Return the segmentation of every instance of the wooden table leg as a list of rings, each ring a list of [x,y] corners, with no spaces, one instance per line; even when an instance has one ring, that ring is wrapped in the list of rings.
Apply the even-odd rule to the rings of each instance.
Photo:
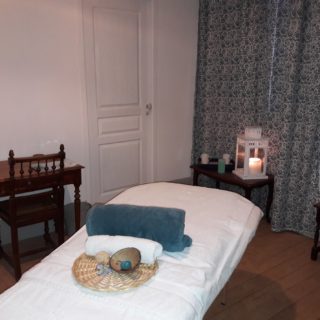
[[[270,216],[270,210],[273,200],[273,193],[274,187],[274,183],[273,181],[268,184],[268,193],[267,197],[266,212],[266,218],[267,222],[269,222],[271,221]]]
[[[75,191],[74,196],[74,200],[75,218],[75,231],[79,230],[80,228],[80,193],[80,184],[74,184]]]
[[[198,179],[199,173],[195,170],[193,170],[193,184],[194,186],[198,186]]]
[[[320,251],[320,247],[318,245],[319,238],[320,222],[320,203],[319,206],[317,208],[316,223],[316,227],[314,239],[314,245],[312,248],[311,255],[311,259],[313,260],[317,260],[317,256],[319,251]]]
[[[251,188],[244,188],[245,192],[245,198],[248,198],[246,199],[251,200]]]

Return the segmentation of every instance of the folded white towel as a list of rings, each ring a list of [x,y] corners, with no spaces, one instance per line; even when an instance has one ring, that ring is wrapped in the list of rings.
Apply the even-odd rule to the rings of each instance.
[[[85,247],[85,253],[92,256],[96,255],[99,251],[106,251],[111,255],[120,250],[124,248],[131,247],[135,247],[140,251],[141,255],[141,262],[143,263],[150,264],[154,263],[156,259],[162,254],[163,248],[161,244],[157,242],[147,239],[125,236],[96,235],[97,236],[89,236],[86,242]]]

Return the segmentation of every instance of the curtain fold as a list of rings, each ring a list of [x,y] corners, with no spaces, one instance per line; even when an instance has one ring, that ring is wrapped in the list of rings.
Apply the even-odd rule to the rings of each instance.
[[[256,1],[226,0],[200,0],[197,81],[195,105],[193,144],[193,162],[203,151],[220,158],[223,153],[230,153],[234,159],[236,146],[236,136],[244,132],[244,127],[252,125],[261,125],[264,135],[269,137],[270,141],[268,164],[268,172],[275,174],[275,187],[272,211],[272,227],[274,231],[291,230],[312,236],[315,225],[313,203],[320,201],[319,182],[320,138],[320,97],[319,93],[320,83],[320,5],[319,1],[293,0]]]

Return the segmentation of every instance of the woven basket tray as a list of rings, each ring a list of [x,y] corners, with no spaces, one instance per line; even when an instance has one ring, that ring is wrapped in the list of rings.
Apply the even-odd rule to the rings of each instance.
[[[137,287],[141,285],[150,279],[156,272],[158,268],[158,264],[156,261],[153,265],[141,264],[135,269],[131,272],[121,273],[113,271],[106,275],[98,275],[96,268],[97,264],[95,257],[87,255],[83,253],[75,261],[73,265],[72,270],[74,276],[77,282],[84,287],[98,291],[107,291],[112,292],[116,291],[127,290],[131,288]]]

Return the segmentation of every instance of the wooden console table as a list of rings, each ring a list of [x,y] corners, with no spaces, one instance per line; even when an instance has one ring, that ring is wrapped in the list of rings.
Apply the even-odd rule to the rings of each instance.
[[[200,174],[204,175],[216,181],[216,188],[220,189],[220,182],[222,182],[231,185],[235,185],[241,187],[245,192],[245,197],[251,201],[251,193],[253,189],[257,188],[268,185],[268,191],[266,209],[266,218],[269,223],[270,221],[270,216],[269,216],[271,205],[273,200],[274,180],[273,175],[268,174],[268,178],[264,179],[244,180],[234,174],[230,172],[226,172],[221,174],[214,170],[205,168],[205,166],[201,165],[193,165],[189,168],[193,168],[193,185],[198,185],[198,178]]]
[[[84,167],[78,164],[72,165],[74,164],[68,166],[68,162],[66,160],[64,169],[63,180],[63,184],[68,185],[73,184],[75,189],[74,194],[75,221],[75,228],[77,231],[80,227],[80,195],[81,175],[81,171]],[[7,160],[3,161],[0,161],[0,197],[9,196],[8,191],[8,186],[10,181],[9,174],[9,168],[8,161]],[[36,177],[36,174],[30,176],[31,181],[33,177]]]

